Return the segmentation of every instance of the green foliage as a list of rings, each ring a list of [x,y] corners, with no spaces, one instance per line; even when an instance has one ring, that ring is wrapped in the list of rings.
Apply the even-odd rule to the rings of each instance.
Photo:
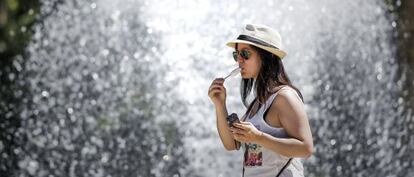
[[[32,34],[31,27],[36,21],[36,16],[38,15],[40,3],[36,0],[7,0],[0,2],[0,55],[2,66],[5,64],[2,63],[10,62],[12,57],[23,53],[24,48],[30,39]]]

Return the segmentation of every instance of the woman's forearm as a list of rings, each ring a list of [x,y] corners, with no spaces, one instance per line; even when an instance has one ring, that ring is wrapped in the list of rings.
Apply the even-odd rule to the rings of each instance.
[[[288,157],[296,157],[307,158],[311,156],[313,149],[311,143],[307,143],[294,138],[280,138],[274,137],[266,133],[262,133],[257,139],[257,143],[275,152]]]
[[[227,123],[227,115],[228,115],[227,111],[226,106],[216,106],[217,127],[218,132],[221,140],[226,150],[235,150],[236,148],[235,142],[230,131],[229,130]]]

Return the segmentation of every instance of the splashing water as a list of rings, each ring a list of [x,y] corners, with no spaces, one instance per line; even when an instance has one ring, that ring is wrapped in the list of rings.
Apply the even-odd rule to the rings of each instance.
[[[53,10],[54,1],[43,1],[42,12],[49,15],[36,27],[33,40],[27,49],[29,56],[24,64],[22,84],[27,89],[15,91],[24,95],[21,116],[21,125],[15,134],[18,146],[13,152],[17,157],[19,169],[15,176],[240,176],[242,152],[226,152],[221,144],[216,130],[214,109],[207,96],[208,86],[215,77],[221,77],[234,62],[231,58],[231,50],[224,45],[227,40],[234,39],[245,23],[262,23],[278,29],[282,35],[288,55],[283,61],[290,77],[303,93],[312,128],[315,145],[315,154],[305,162],[307,176],[414,176],[412,159],[413,141],[403,141],[414,137],[407,125],[413,114],[403,105],[404,98],[399,95],[405,89],[395,81],[396,69],[393,46],[390,41],[392,28],[390,20],[386,18],[385,6],[375,1],[327,1],[321,0],[259,1],[252,3],[245,1],[160,1],[156,2],[132,0],[117,2],[106,0],[84,1],[74,0],[60,4]],[[228,109],[241,115],[244,109],[238,96],[239,86],[237,78],[226,81]]]

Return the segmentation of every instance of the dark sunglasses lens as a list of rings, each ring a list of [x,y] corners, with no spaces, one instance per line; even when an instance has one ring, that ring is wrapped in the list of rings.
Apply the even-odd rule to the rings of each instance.
[[[236,51],[235,51],[231,54],[233,54],[233,57],[236,62],[237,60],[238,55]]]
[[[249,52],[247,50],[243,50],[240,52],[240,56],[244,59],[246,60],[249,59]]]

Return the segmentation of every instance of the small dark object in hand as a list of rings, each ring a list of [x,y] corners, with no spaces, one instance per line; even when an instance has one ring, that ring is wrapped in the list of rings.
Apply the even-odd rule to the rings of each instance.
[[[234,113],[230,114],[227,118],[227,120],[229,127],[234,127],[233,124],[236,123],[240,123],[239,119],[236,113]]]

